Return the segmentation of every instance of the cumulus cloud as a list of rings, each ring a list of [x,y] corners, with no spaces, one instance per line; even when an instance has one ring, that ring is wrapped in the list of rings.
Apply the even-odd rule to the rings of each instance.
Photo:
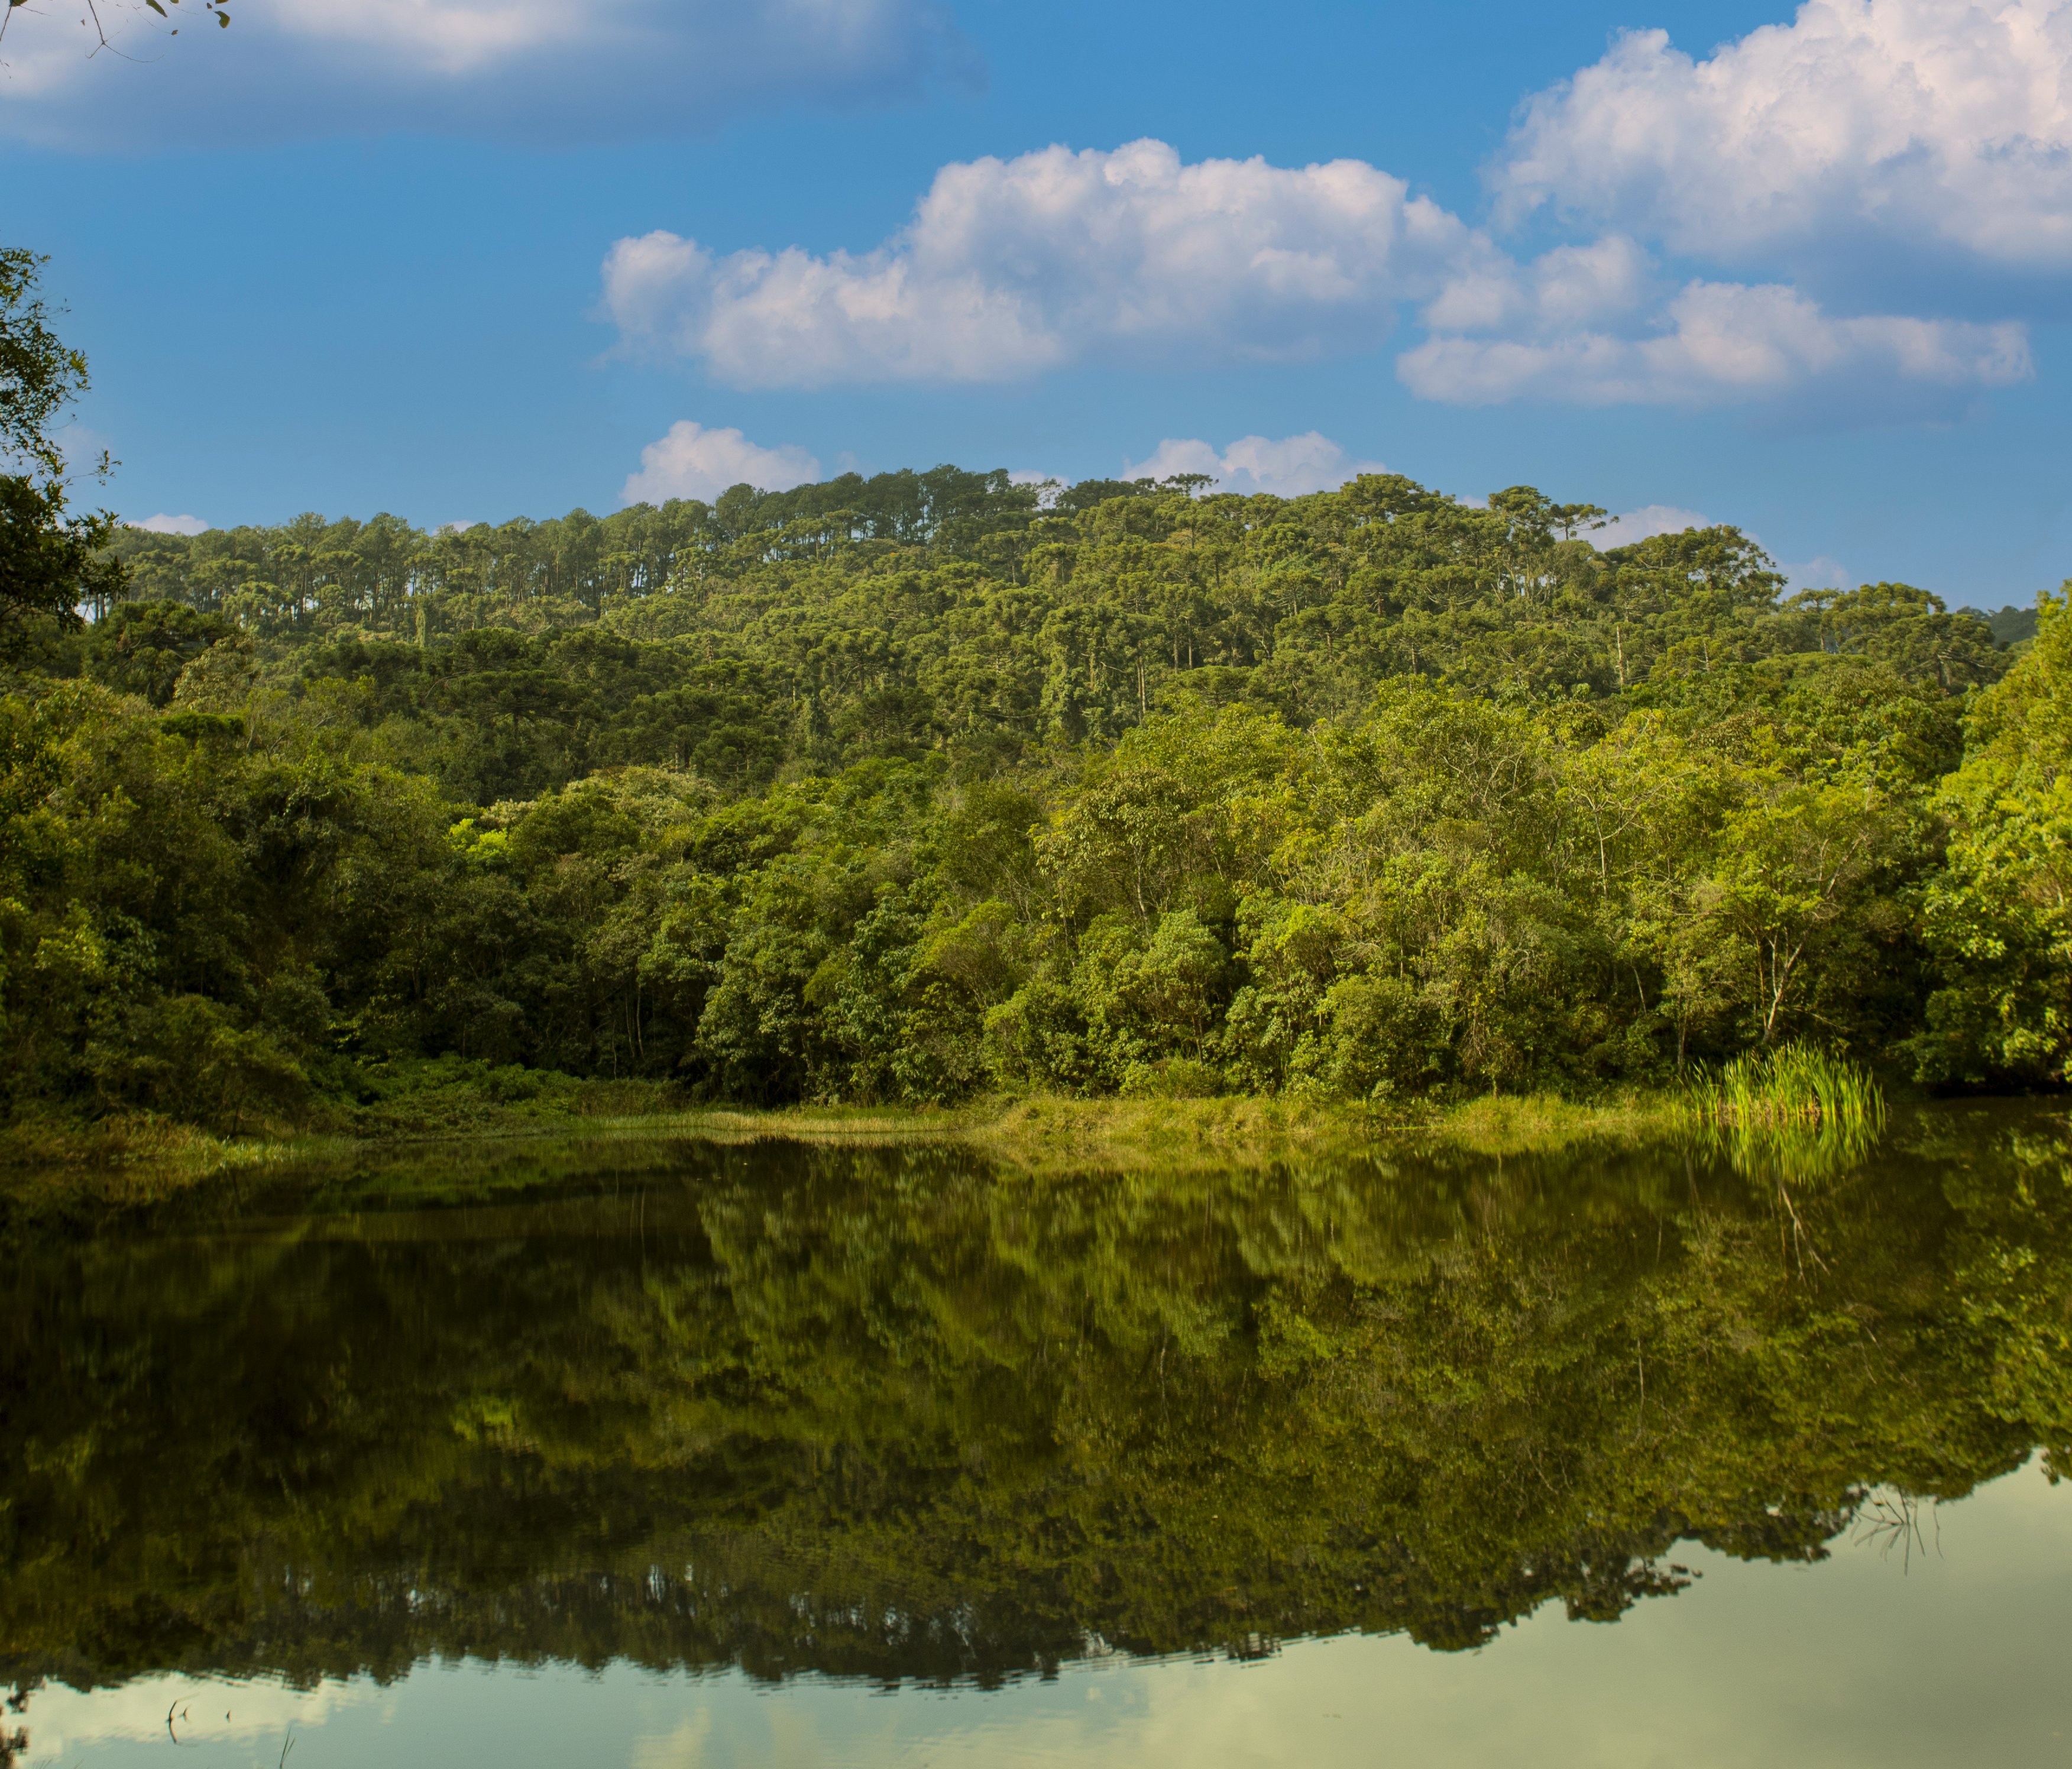
[[[1824,401],[1821,421],[1950,416],[1980,389],[2020,381],[2033,371],[2023,326],[1829,309],[1790,284],[1694,281],[1668,275],[1633,234],[1614,231],[1519,263],[1478,230],[1363,162],[1277,168],[1260,159],[1184,163],[1169,146],[1146,139],[1110,152],[1063,148],[943,167],[902,232],[868,252],[720,251],[664,230],[618,240],[604,263],[602,316],[617,324],[622,354],[697,362],[714,379],[739,387],[816,387],[891,382],[997,383],[1079,363],[1149,368],[1302,360],[1369,351],[1390,335],[1402,306],[1415,302],[1429,336],[1398,359],[1399,377],[1422,398],[1474,406],[1527,398],[1588,404],[1783,405],[1812,396]]]
[[[249,142],[388,128],[527,142],[620,139],[707,133],[735,115],[798,104],[849,107],[911,101],[942,81],[969,87],[981,79],[980,62],[938,0],[278,0],[238,14],[229,31],[189,31],[181,42],[138,0],[104,0],[97,10],[121,55],[95,55],[92,27],[64,16],[14,14],[5,45],[6,97],[0,131],[72,147],[129,147],[177,141]]]
[[[1398,359],[1399,378],[1420,397],[1474,406],[1527,398],[1589,405],[1640,404],[1706,406],[1827,395],[1857,410],[1870,403],[1893,415],[1934,415],[1984,387],[2004,386],[2029,378],[2033,370],[2025,328],[2012,322],[1991,325],[1891,315],[1836,317],[1789,286],[1692,282],[1624,330],[1566,327],[1528,309],[1511,335],[1436,335]]]
[[[1790,24],[1762,27],[1699,62],[1673,49],[1662,31],[1627,33],[1601,61],[1529,103],[1493,178],[1502,221],[1549,203],[1560,217],[1605,229],[1592,245],[1561,247],[1529,265],[1484,266],[1448,284],[1424,310],[1431,336],[1399,360],[1399,376],[1423,397],[1473,405],[1524,398],[1586,404],[1748,405],[1824,425],[1958,416],[1979,391],[2030,379],[2033,366],[2021,277],[2072,265],[2072,0],[1807,0]],[[1792,273],[1749,281],[1668,277],[1642,240],[1670,254]]]
[[[709,429],[686,419],[677,421],[663,437],[643,449],[640,470],[628,476],[620,495],[623,503],[661,503],[671,499],[694,499],[710,502],[734,485],[745,482],[765,490],[783,490],[820,478],[820,462],[801,448],[789,445],[771,449],[750,441],[738,428]]]
[[[1589,532],[1586,536],[1601,550],[1634,544],[1647,538],[1712,526],[1708,518],[1697,512],[1655,503],[1613,516],[1601,528]]]
[[[1011,470],[1008,477],[1013,484],[1038,488],[1038,504],[1040,508],[1049,509],[1053,507],[1069,481],[1063,476],[1037,470]]]
[[[1712,526],[1709,518],[1695,511],[1659,504],[1651,505],[1614,516],[1601,528],[1589,532],[1587,536],[1601,551],[1631,544],[1651,537]],[[1790,589],[1817,588],[1848,589],[1856,579],[1835,559],[1823,555],[1802,564],[1782,563],[1777,566]],[[1761,544],[1760,537],[1749,536]]]
[[[188,514],[174,515],[159,513],[150,517],[130,523],[129,526],[145,532],[191,536],[206,532],[212,525],[205,520]]]
[[[1792,589],[1850,589],[1858,581],[1841,563],[1823,554],[1807,562],[1780,564],[1778,568]]]
[[[1502,212],[1513,218],[1540,203],[1663,241],[1672,249],[1725,263],[1845,236],[1885,236],[1915,250],[1937,245],[1999,266],[2057,269],[2072,263],[2072,5],[2061,0],[1807,0],[1790,24],[1766,27],[1698,61],[1674,48],[1659,29],[1623,35],[1601,60],[1529,102],[1494,179]]]
[[[1218,482],[1215,490],[1295,496],[1318,490],[1334,490],[1360,474],[1388,471],[1383,462],[1355,458],[1335,442],[1314,431],[1274,441],[1256,434],[1236,440],[1219,453],[1206,441],[1165,439],[1145,462],[1125,466],[1122,478],[1164,479],[1179,474],[1205,474]]]
[[[722,254],[666,231],[618,241],[604,265],[604,309],[630,351],[700,359],[716,377],[738,386],[817,386],[860,381],[1001,381],[1087,359],[1133,366],[1293,361],[1375,347],[1392,328],[1397,302],[1424,298],[1497,253],[1478,233],[1389,175],[1357,160],[1281,169],[1260,159],[1186,163],[1166,144],[1145,139],[1109,152],[1063,148],[944,166],[902,232],[863,254],[751,250]]]
[[[1570,328],[1628,315],[1663,292],[1653,262],[1646,250],[1628,236],[1610,234],[1587,244],[1556,248],[1525,266],[1494,254],[1449,278],[1420,316],[1435,331],[1492,329],[1526,324]]]

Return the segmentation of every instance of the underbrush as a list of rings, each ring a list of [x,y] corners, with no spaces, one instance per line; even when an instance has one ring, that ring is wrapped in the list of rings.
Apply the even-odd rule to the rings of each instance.
[[[644,1081],[587,1078],[515,1065],[498,1065],[450,1054],[356,1068],[350,1094],[324,1102],[318,1118],[326,1128],[351,1136],[381,1140],[522,1133],[589,1119],[659,1114],[678,1106],[680,1094],[666,1084]]]
[[[572,1133],[633,1122],[661,1123],[681,1104],[675,1090],[653,1082],[593,1079],[450,1057],[355,1068],[294,1118],[242,1118],[235,1127],[194,1123],[146,1111],[86,1112],[31,1106],[0,1124],[0,1187],[18,1200],[35,1192],[61,1192],[115,1203],[150,1202],[222,1172],[258,1166],[322,1163],[368,1145]]]
[[[277,1127],[260,1127],[256,1134],[231,1137],[150,1113],[117,1114],[88,1121],[49,1113],[18,1116],[0,1128],[0,1192],[14,1205],[44,1201],[130,1205],[153,1203],[215,1176],[233,1170],[320,1160],[344,1153],[352,1146],[349,1139]]]

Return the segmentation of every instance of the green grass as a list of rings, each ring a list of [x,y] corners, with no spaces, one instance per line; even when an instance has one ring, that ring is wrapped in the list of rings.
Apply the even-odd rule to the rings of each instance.
[[[346,1156],[357,1146],[351,1138],[280,1131],[229,1138],[150,1113],[117,1114],[86,1123],[55,1116],[20,1118],[0,1132],[0,1195],[17,1204],[59,1199],[128,1207],[161,1200],[220,1174],[264,1167],[299,1166]]]
[[[1677,1115],[1718,1142],[1737,1169],[1749,1177],[1767,1176],[1784,1183],[1809,1184],[1834,1176],[1859,1163],[1875,1144],[1887,1121],[1886,1099],[1874,1077],[1861,1065],[1815,1046],[1796,1043],[1746,1053],[1719,1069],[1704,1071],[1686,1088]]]
[[[1048,1176],[1092,1170],[1146,1173],[1266,1167],[1295,1157],[1377,1148],[1445,1146],[1490,1156],[1554,1151],[1593,1140],[1627,1141],[1676,1134],[1675,1102],[1668,1095],[1630,1094],[1592,1104],[1544,1094],[1483,1098],[1445,1107],[1390,1109],[1285,1098],[1077,1098],[1054,1096],[996,1096],[948,1108],[806,1105],[766,1111],[727,1106],[669,1109],[664,1090],[642,1084],[582,1083],[542,1090],[538,1097],[496,1098],[444,1075],[439,1086],[405,1090],[313,1135],[282,1127],[232,1139],[159,1118],[19,1122],[0,1135],[0,1191],[17,1198],[63,1193],[116,1205],[150,1202],[232,1169],[294,1167],[314,1169],[378,1151],[508,1144],[516,1142],[660,1143],[682,1138],[738,1143],[771,1139],[855,1146],[927,1143],[964,1145],[1005,1171]]]
[[[148,1201],[228,1170],[261,1165],[315,1168],[376,1150],[549,1139],[559,1142],[785,1139],[823,1145],[953,1144],[967,1147],[1005,1171],[1051,1175],[1092,1170],[1140,1172],[1266,1167],[1293,1157],[1376,1149],[1447,1148],[1489,1157],[1552,1152],[1595,1143],[1630,1144],[1699,1135],[1722,1141],[1737,1161],[1809,1173],[1860,1155],[1884,1122],[1885,1102],[1873,1079],[1858,1066],[1804,1046],[1743,1057],[1682,1090],[1636,1090],[1583,1102],[1548,1094],[1482,1097],[1449,1105],[1383,1107],[1281,1098],[1101,1098],[996,1096],[948,1108],[807,1105],[767,1111],[722,1106],[683,1108],[656,1084],[586,1081],[447,1061],[397,1073],[376,1098],[331,1115],[312,1133],[284,1127],[233,1139],[155,1118],[18,1123],[0,1135],[5,1191],[67,1190],[113,1202]]]
[[[1718,1069],[1704,1071],[1687,1087],[1684,1104],[1685,1114],[1703,1124],[1745,1130],[1774,1130],[1809,1124],[1860,1128],[1875,1134],[1885,1123],[1886,1106],[1882,1091],[1866,1068],[1814,1045],[1793,1043],[1745,1053]]]
[[[1477,1153],[1502,1155],[1560,1149],[1592,1139],[1622,1139],[1675,1135],[1679,1123],[1672,1095],[1634,1094],[1584,1104],[1548,1094],[1481,1098],[1450,1106],[1387,1109],[1283,1098],[1072,1098],[1048,1095],[997,1096],[949,1108],[804,1105],[768,1111],[723,1107],[593,1121],[584,1134],[635,1136],[694,1135],[726,1142],[778,1138],[819,1143],[960,1143],[1008,1168],[1050,1172],[1092,1168],[1133,1172],[1209,1166],[1264,1166],[1297,1153],[1438,1142]]]

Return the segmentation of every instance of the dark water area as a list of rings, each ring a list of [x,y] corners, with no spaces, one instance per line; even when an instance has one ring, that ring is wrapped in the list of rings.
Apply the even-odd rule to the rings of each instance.
[[[2072,1382],[2072,1135],[2041,1105],[1942,1107],[1901,1120],[1868,1152],[1717,1143],[1511,1159],[1397,1151],[1258,1171],[1030,1178],[955,1149],[614,1143],[445,1151],[369,1168],[227,1181],[154,1210],[97,1220],[15,1212],[0,1232],[0,1681],[14,1693],[0,1760],[112,1763],[198,1748],[210,1762],[791,1763],[1153,1761],[1953,1762],[2072,1759],[2062,1644],[2071,1622]]]

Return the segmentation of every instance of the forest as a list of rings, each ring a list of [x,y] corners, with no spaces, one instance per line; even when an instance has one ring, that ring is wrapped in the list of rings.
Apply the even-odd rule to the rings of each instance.
[[[1721,526],[1600,548],[1604,511],[1515,486],[1477,504],[1381,474],[1299,499],[1222,495],[1200,480],[1032,486],[952,467],[429,534],[389,517],[175,535],[100,532],[80,620],[49,610],[19,622],[0,701],[0,1082],[14,1118],[147,1112],[220,1128],[327,1122],[438,1077],[522,1093],[561,1075],[652,1081],[684,1099],[926,1104],[989,1094],[1271,1094],[1384,1104],[1494,1091],[1647,1087],[1749,1048],[1805,1039],[1931,1088],[2052,1087],[2072,1060],[2065,786],[2072,638],[2060,596],[1986,619],[1904,583],[1796,593],[1749,537]]]

